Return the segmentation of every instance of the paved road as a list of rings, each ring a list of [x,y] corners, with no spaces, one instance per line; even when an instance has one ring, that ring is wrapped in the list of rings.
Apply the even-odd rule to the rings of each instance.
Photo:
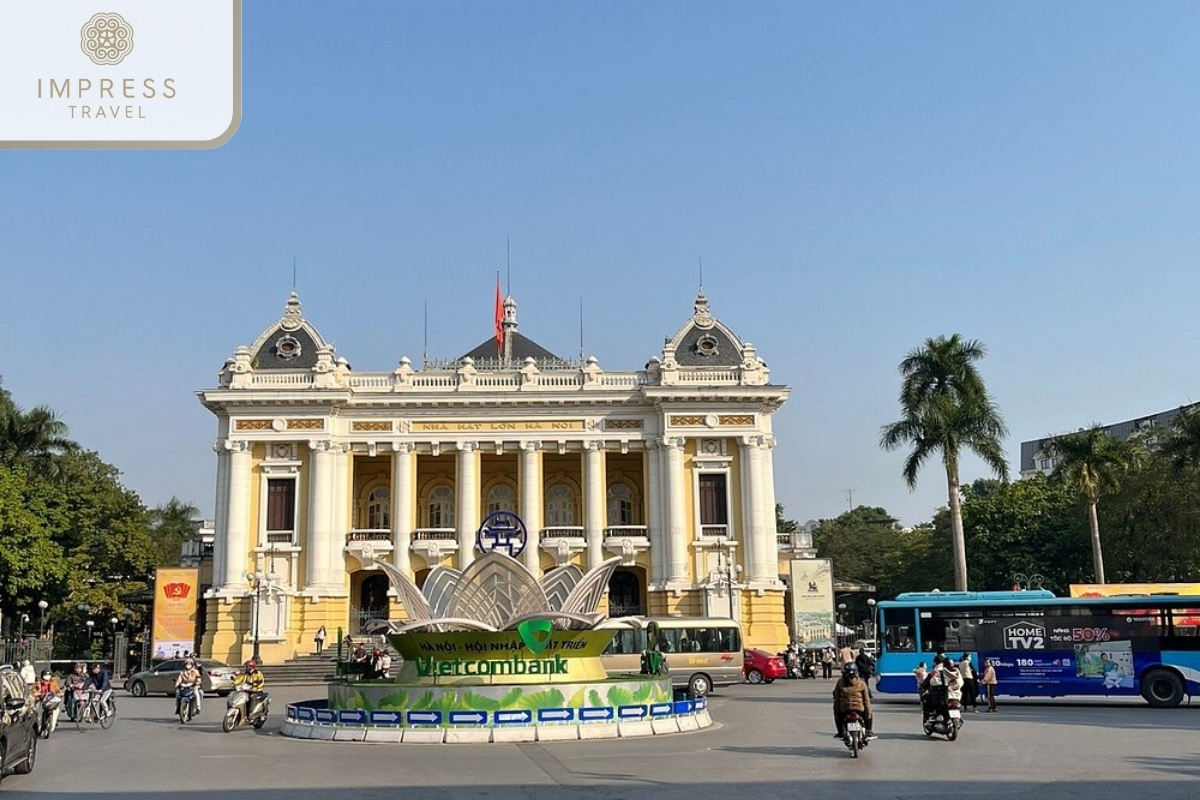
[[[998,714],[970,715],[959,741],[928,740],[919,731],[918,711],[914,703],[880,700],[875,711],[880,739],[856,762],[833,736],[827,684],[821,681],[781,681],[768,686],[736,686],[712,698],[711,710],[720,727],[701,733],[647,739],[545,744],[466,746],[398,746],[298,741],[279,736],[277,718],[259,733],[247,729],[224,735],[218,726],[223,701],[210,701],[200,720],[184,728],[171,718],[172,699],[120,697],[118,722],[111,731],[76,732],[70,725],[42,745],[34,774],[3,778],[5,796],[61,800],[113,797],[155,800],[169,794],[172,800],[320,800],[412,797],[421,800],[703,800],[716,797],[749,800],[835,797],[856,800],[883,798],[974,798],[992,800],[1080,798],[1193,798],[1200,795],[1200,707],[1161,711],[1133,701],[1077,703],[1006,703]],[[277,689],[275,700],[296,700],[323,694],[323,687]]]

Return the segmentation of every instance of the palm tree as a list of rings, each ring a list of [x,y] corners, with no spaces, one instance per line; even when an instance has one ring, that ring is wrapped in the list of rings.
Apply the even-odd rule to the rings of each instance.
[[[52,476],[57,472],[56,456],[77,446],[67,436],[67,426],[59,420],[53,410],[45,406],[39,406],[24,412],[17,406],[8,392],[0,387],[0,465],[11,468],[24,467],[37,475]]]
[[[965,340],[955,335],[927,339],[922,348],[910,352],[898,367],[903,378],[900,396],[903,419],[882,427],[880,443],[889,452],[911,443],[912,449],[905,463],[903,475],[908,487],[915,488],[920,468],[930,456],[939,453],[946,473],[952,532],[952,543],[956,589],[966,592],[968,585],[961,503],[959,457],[963,447],[975,452],[1001,479],[1008,479],[1008,468],[1001,441],[1008,431],[997,406],[988,394],[975,363],[987,353],[985,347],[976,340]]]
[[[1186,409],[1182,409],[1173,422],[1169,433],[1162,443],[1161,450],[1180,473],[1190,467],[1200,466],[1200,404]]]
[[[149,527],[153,538],[156,555],[157,566],[178,566],[181,558],[182,544],[193,536],[196,530],[195,519],[200,515],[198,508],[173,496],[168,502],[151,510],[149,514]]]
[[[1095,579],[1096,583],[1105,584],[1105,577],[1097,507],[1101,494],[1119,489],[1119,476],[1135,463],[1137,455],[1131,444],[1108,435],[1098,423],[1089,428],[1054,438],[1045,443],[1044,448],[1048,455],[1056,459],[1055,476],[1078,489],[1086,498],[1088,505],[1088,518],[1091,534]]]

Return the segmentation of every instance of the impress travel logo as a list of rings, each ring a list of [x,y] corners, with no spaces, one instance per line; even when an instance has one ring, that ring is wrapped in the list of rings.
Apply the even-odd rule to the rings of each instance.
[[[118,9],[97,10],[95,0],[60,0],[52,4],[38,0],[6,0],[6,23],[13,45],[0,51],[0,101],[11,113],[0,116],[0,148],[215,148],[232,138],[241,119],[241,0],[178,0],[169,4],[154,0],[122,0]]]

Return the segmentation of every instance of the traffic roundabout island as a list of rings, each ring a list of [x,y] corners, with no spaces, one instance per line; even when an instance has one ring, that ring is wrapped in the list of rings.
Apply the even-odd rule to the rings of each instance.
[[[488,551],[461,572],[441,566],[431,572],[420,590],[405,573],[382,561],[373,562],[388,575],[410,618],[388,623],[387,639],[400,656],[401,667],[393,680],[339,679],[329,685],[326,698],[288,705],[281,734],[311,740],[438,744],[549,741],[664,735],[699,730],[713,725],[705,699],[677,696],[656,652],[647,652],[648,674],[608,675],[599,658],[616,631],[599,627],[607,617],[595,611],[619,557],[586,572],[570,564],[548,571],[540,580],[509,554]]]

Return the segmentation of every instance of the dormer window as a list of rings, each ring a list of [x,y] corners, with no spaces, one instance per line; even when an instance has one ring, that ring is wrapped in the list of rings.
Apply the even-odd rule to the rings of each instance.
[[[710,356],[717,355],[719,351],[717,339],[711,335],[704,335],[697,340],[696,351],[700,356]]]
[[[291,335],[285,335],[275,342],[275,349],[278,357],[285,360],[290,360],[301,356],[301,346],[299,341]]]

